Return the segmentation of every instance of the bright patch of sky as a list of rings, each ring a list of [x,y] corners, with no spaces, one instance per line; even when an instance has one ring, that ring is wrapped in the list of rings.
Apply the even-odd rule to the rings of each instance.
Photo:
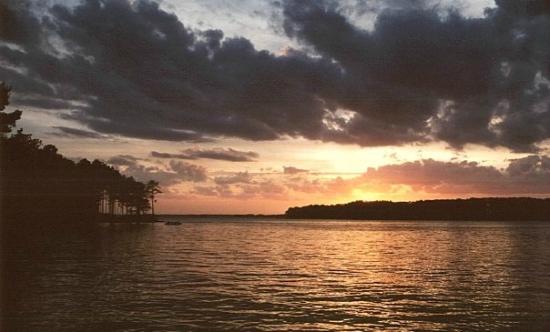
[[[281,52],[288,47],[301,48],[295,42],[287,38],[282,31],[278,1],[271,0],[161,0],[161,7],[168,11],[173,11],[185,25],[201,30],[212,29],[221,29],[226,37],[244,37],[252,41],[257,49],[264,49],[276,53]],[[339,2],[354,23],[365,29],[372,28],[376,15],[382,10],[416,1],[391,0],[387,1],[344,0]],[[442,8],[456,8],[467,17],[482,17],[485,8],[494,6],[494,0],[453,0],[428,0],[426,6]]]

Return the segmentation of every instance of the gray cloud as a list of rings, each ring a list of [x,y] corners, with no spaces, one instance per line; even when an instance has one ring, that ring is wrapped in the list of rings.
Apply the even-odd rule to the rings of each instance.
[[[49,135],[66,138],[83,138],[100,139],[104,139],[108,137],[108,136],[100,134],[99,133],[81,129],[69,127],[59,126],[52,127],[58,131],[49,133]]]
[[[137,166],[137,162],[142,159],[129,155],[118,155],[110,158],[106,161],[108,164],[116,166]]]
[[[30,14],[23,1],[12,1],[0,8],[4,24],[0,34],[1,39],[16,44],[18,48],[0,45],[1,72],[21,94],[33,94],[33,98],[20,98],[20,103],[50,108],[65,101],[78,101],[83,105],[64,117],[78,121],[99,132],[151,139],[200,141],[220,137],[236,137],[252,140],[271,140],[289,136],[370,146],[439,140],[458,148],[469,143],[507,147],[517,151],[535,150],[538,143],[550,138],[550,42],[547,37],[550,26],[550,12],[545,0],[519,1],[501,0],[481,18],[466,18],[457,12],[423,5],[405,6],[400,0],[378,12],[374,27],[370,32],[355,26],[348,17],[354,9],[334,1],[286,0],[281,3],[284,32],[313,53],[291,50],[280,56],[258,50],[245,38],[226,38],[219,30],[191,31],[173,15],[160,9],[156,3],[147,1],[88,0],[71,9],[59,5],[52,8],[48,17],[38,18]]]
[[[151,157],[167,159],[193,159],[188,156],[189,155],[184,154],[170,153],[166,153],[154,151],[151,151]]]
[[[308,173],[309,171],[305,169],[301,169],[296,167],[290,166],[283,166],[283,173],[285,174],[289,174],[291,175],[303,173]]]
[[[217,184],[213,186],[208,186],[200,185],[194,187],[191,193],[204,196],[214,196],[226,198],[241,199],[250,199],[259,197],[269,199],[286,199],[287,188],[283,184],[277,183],[272,180],[267,179],[263,179],[258,181],[227,183]]]
[[[130,163],[127,165],[118,165],[121,166],[128,166],[124,169],[120,171],[124,174],[133,177],[139,181],[146,181],[153,180],[157,181],[164,187],[168,187],[179,183],[186,180],[180,177],[177,173],[171,170],[166,170],[156,166],[147,166],[137,163]]]
[[[117,155],[107,159],[107,163],[114,166],[122,166],[120,171],[128,176],[132,176],[140,181],[156,180],[163,186],[167,187],[182,182],[205,182],[208,178],[206,168],[202,166],[180,161],[171,160],[165,167],[153,166],[148,166],[141,163],[144,159],[129,155]]]
[[[251,183],[252,181],[252,176],[247,172],[238,172],[238,173],[228,176],[224,176],[216,177],[214,178],[214,182],[219,185],[226,185],[240,183]]]
[[[181,159],[195,160],[198,159],[208,159],[221,160],[235,162],[246,162],[255,161],[259,157],[258,153],[251,151],[241,151],[230,148],[213,148],[211,149],[186,149],[179,153],[165,153],[154,151],[151,152],[151,156],[158,158]]]
[[[175,171],[179,179],[183,181],[200,182],[207,180],[207,172],[205,167],[184,162],[178,161],[170,161],[169,165],[173,171]]]

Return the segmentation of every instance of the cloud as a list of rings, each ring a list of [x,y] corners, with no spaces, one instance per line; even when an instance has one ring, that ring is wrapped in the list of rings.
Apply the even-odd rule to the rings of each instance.
[[[383,11],[377,18],[373,31],[358,30],[330,1],[285,1],[284,11],[285,17],[284,26],[288,35],[310,45],[321,55],[336,60],[348,74],[342,96],[336,97],[344,108],[356,111],[357,115],[346,125],[344,139],[376,141],[382,136],[381,145],[387,140],[396,139],[395,143],[420,140],[419,136],[445,141],[456,147],[469,143],[506,146],[515,150],[532,150],[534,144],[550,137],[548,83],[537,83],[537,74],[549,78],[550,41],[543,39],[541,33],[550,27],[550,19],[542,1],[498,1],[499,7],[489,10],[484,18],[465,18],[455,11],[441,13],[435,8],[414,7]],[[501,72],[502,66],[508,66],[507,72]]]
[[[283,173],[286,174],[294,175],[295,174],[305,173],[309,172],[309,171],[305,169],[301,169],[296,167],[290,166],[283,166]]]
[[[180,153],[165,153],[154,151],[150,152],[152,157],[160,158],[181,159],[195,160],[198,159],[208,159],[221,160],[235,162],[246,162],[255,161],[259,157],[258,153],[251,151],[241,151],[230,148],[225,149],[221,148],[215,148],[211,149],[188,149],[184,150]]]
[[[117,155],[108,159],[106,162],[111,165],[119,167],[122,166],[119,170],[125,175],[132,176],[140,181],[145,181],[154,180],[160,182],[161,185],[167,187],[184,182],[194,182],[192,183],[204,182],[208,179],[206,167],[185,162],[172,160],[166,165],[159,166],[155,165],[152,166],[143,164],[144,159],[129,155]]]
[[[155,151],[151,151],[151,157],[166,159],[192,159],[187,155],[183,154],[165,153]]]
[[[252,179],[251,175],[247,172],[238,172],[238,173],[228,176],[224,176],[216,177],[214,178],[214,182],[219,185],[226,185],[240,183],[251,183]]]
[[[104,139],[108,137],[108,136],[100,134],[99,133],[81,129],[69,127],[59,126],[54,126],[53,128],[59,130],[56,132],[52,132],[48,134],[59,137],[68,138],[83,138],[100,139]]]
[[[171,168],[165,169],[160,167],[154,166],[146,166],[142,164],[138,163],[132,163],[120,166],[129,166],[124,169],[119,170],[124,174],[133,177],[139,181],[145,182],[150,180],[154,180],[159,182],[161,186],[165,187],[169,187],[173,185],[177,184],[185,180],[181,178],[178,174],[170,169]]]
[[[547,197],[550,193],[550,157],[543,155],[532,155],[522,158],[511,160],[506,168],[498,169],[492,166],[485,166],[476,162],[460,161],[441,161],[430,159],[387,165],[376,168],[370,168],[361,175],[348,178],[321,178],[308,173],[301,173],[290,178],[282,174],[260,174],[254,175],[254,180],[246,171],[227,176],[214,178],[214,184],[202,184],[193,188],[191,194],[236,199],[265,198],[296,201],[297,200],[307,201],[311,203],[357,199],[357,197],[380,197],[384,199],[410,199],[414,197],[436,198],[447,197],[451,198],[477,196],[538,196]]]
[[[416,193],[432,194],[436,196],[467,196],[471,195],[492,196],[537,195],[546,196],[550,194],[550,156],[531,155],[526,157],[512,160],[505,169],[500,170],[492,166],[484,166],[474,162],[446,162],[429,159],[399,164],[381,166],[377,169],[369,168],[365,173],[358,177],[346,180],[338,180],[322,184],[326,190],[346,191],[357,189],[365,191],[383,191],[390,192],[395,189],[404,186]]]
[[[216,187],[198,185],[194,187],[192,191],[192,194],[196,194],[202,196],[218,196],[218,192]]]
[[[197,195],[234,199],[247,199],[258,198],[283,200],[288,199],[287,195],[288,191],[284,184],[270,179],[263,179],[263,180],[244,182],[239,181],[233,183],[229,182],[223,183],[223,180],[220,184],[206,186],[202,185],[196,186],[192,189],[191,193]]]
[[[210,159],[230,161],[237,162],[244,162],[253,161],[260,156],[258,153],[251,151],[241,151],[230,148],[226,149],[217,148],[207,150],[199,149],[187,149],[182,152],[197,159],[201,158]]]
[[[186,162],[176,161],[170,161],[169,165],[173,171],[175,171],[181,181],[202,182],[207,179],[207,172],[205,167],[198,165],[191,164]]]
[[[22,81],[25,76],[34,76],[36,82],[47,81],[51,94],[41,93],[43,97],[77,99],[87,106],[64,117],[83,123],[97,131],[150,139],[199,141],[210,137],[231,136],[254,140],[268,140],[287,135],[296,136],[315,126],[311,124],[312,117],[319,117],[313,123],[320,127],[322,114],[312,108],[323,104],[314,94],[317,87],[311,86],[310,81],[324,82],[337,69],[327,61],[312,59],[304,55],[277,57],[264,51],[257,51],[249,41],[243,38],[224,38],[221,31],[213,30],[194,32],[184,26],[175,16],[160,9],[156,3],[147,1],[105,1],[86,1],[71,9],[60,5],[52,7],[49,18],[42,18],[35,33],[41,37],[42,43],[19,40],[24,51],[0,45],[0,54],[7,64],[7,68],[22,67],[28,75],[12,71],[14,90],[29,93]],[[46,45],[54,37],[59,46]],[[31,16],[21,9],[21,20]],[[294,112],[297,108],[305,111]]]
[[[418,2],[413,6],[394,0],[389,6],[377,1],[369,3],[377,17],[371,31],[356,26],[349,17],[366,9],[323,0],[285,0],[280,3],[283,30],[304,50],[289,50],[282,56],[258,50],[246,38],[228,38],[219,30],[192,30],[152,1],[99,0],[85,1],[74,7],[54,6],[43,16],[33,15],[23,1],[11,1],[0,9],[4,22],[0,37],[17,47],[0,46],[1,71],[21,95],[20,103],[43,107],[70,106],[69,100],[81,104],[65,117],[79,122],[98,132],[150,139],[197,142],[222,137],[235,137],[251,140],[271,140],[294,137],[368,146],[395,145],[416,142],[443,141],[458,149],[468,143],[507,147],[516,151],[534,151],[541,142],[550,138],[550,45],[546,32],[550,30],[550,12],[545,0],[520,1],[500,0],[480,18],[463,17],[459,12]]]
[[[106,161],[108,164],[116,166],[137,166],[137,162],[142,159],[129,155],[118,155],[110,158]]]

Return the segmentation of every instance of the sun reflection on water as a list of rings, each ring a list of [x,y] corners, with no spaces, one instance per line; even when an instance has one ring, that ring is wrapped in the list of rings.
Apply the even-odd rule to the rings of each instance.
[[[196,329],[325,330],[461,330],[473,328],[477,330],[520,329],[543,330],[549,326],[550,298],[550,264],[547,259],[550,249],[550,226],[528,224],[437,222],[258,221],[250,222],[203,220],[187,222],[180,227],[157,225],[135,228],[108,226],[101,230],[100,240],[89,243],[81,239],[63,243],[48,257],[34,263],[33,267],[42,272],[38,278],[25,279],[28,297],[22,295],[16,316],[31,312],[25,322],[46,328],[56,323],[77,329],[90,324],[90,314],[105,322],[102,327],[109,329],[122,320],[127,326],[148,329]],[[24,276],[30,273],[23,263],[20,273]]]

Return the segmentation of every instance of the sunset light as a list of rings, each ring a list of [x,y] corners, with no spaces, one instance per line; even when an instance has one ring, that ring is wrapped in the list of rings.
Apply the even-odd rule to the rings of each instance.
[[[471,331],[550,331],[550,207],[550,0],[0,0],[0,281],[1,285],[0,330],[4,331],[215,331],[219,330],[288,331]]]

